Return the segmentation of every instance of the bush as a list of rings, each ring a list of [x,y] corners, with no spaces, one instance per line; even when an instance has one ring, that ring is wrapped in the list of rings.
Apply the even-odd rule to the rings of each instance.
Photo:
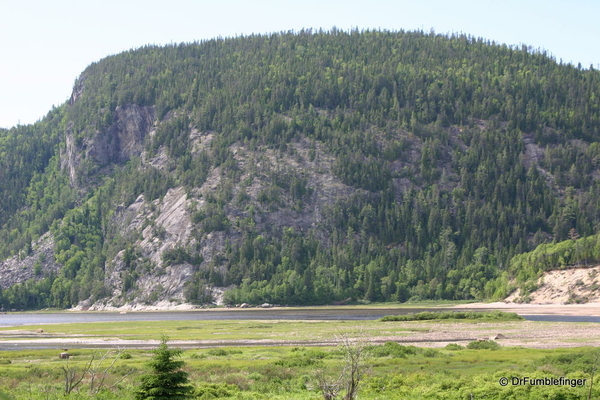
[[[438,357],[440,354],[441,353],[437,350],[432,348],[428,348],[426,349],[422,349],[422,355],[425,357],[429,358]]]
[[[470,342],[467,346],[467,349],[483,350],[496,350],[500,349],[501,346],[496,342],[492,340],[484,340],[482,341],[474,341]]]
[[[465,347],[455,343],[451,343],[447,345],[446,344],[445,349],[454,351],[455,350],[461,350]]]
[[[239,393],[239,388],[235,385],[228,384],[224,383],[202,383],[195,389],[195,394],[198,399],[214,399],[233,396]]]
[[[422,351],[422,350],[417,347],[413,346],[407,346],[401,345],[395,342],[387,342],[383,345],[378,345],[368,346],[367,349],[370,355],[374,357],[386,357],[405,358],[409,355],[415,355]]]
[[[212,349],[207,352],[207,355],[219,357],[234,354],[242,354],[242,350],[231,349],[215,348],[217,349]]]

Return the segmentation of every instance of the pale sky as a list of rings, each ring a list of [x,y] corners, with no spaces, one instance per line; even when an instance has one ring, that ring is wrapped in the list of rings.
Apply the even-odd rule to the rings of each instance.
[[[375,28],[391,30],[433,30],[437,33],[464,33],[511,45],[525,44],[546,50],[558,60],[600,69],[600,0],[439,0],[297,0],[293,1],[257,0],[161,0],[105,0],[101,1],[73,0],[0,0],[0,128],[32,123],[43,117],[54,105],[59,106],[69,98],[75,78],[90,64],[112,54],[149,44],[164,44],[186,42],[212,38],[315,28],[329,29],[334,26],[343,30]]]

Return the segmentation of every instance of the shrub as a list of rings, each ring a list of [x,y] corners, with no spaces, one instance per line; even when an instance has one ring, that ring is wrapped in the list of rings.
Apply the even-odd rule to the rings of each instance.
[[[480,350],[484,349],[487,350],[496,350],[500,349],[501,346],[496,342],[492,340],[485,340],[481,341],[474,341],[470,342],[467,346],[467,349],[471,349]]]
[[[219,357],[234,354],[242,354],[242,350],[231,349],[215,348],[217,349],[212,349],[207,352],[208,355],[215,356]]]
[[[233,396],[239,393],[239,388],[235,385],[224,383],[202,383],[195,389],[195,394],[198,399],[214,399]]]
[[[415,355],[421,351],[418,347],[412,346],[407,346],[401,345],[395,342],[387,342],[383,345],[378,345],[368,346],[367,349],[370,355],[374,357],[387,357],[404,358],[410,355]]]
[[[428,348],[426,349],[422,349],[422,354],[424,357],[431,358],[436,357],[440,355],[440,352],[437,350],[432,348]]]

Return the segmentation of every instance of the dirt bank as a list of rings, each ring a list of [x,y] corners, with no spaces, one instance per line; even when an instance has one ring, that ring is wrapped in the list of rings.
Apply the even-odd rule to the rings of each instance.
[[[470,309],[496,309],[509,312],[514,312],[520,315],[561,315],[584,316],[600,316],[600,303],[574,304],[523,304],[504,302],[496,302],[492,303],[473,303],[456,306],[453,308]]]

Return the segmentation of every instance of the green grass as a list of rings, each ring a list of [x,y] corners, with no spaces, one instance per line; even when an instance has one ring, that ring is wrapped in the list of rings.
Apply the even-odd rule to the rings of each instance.
[[[378,320],[382,322],[403,321],[443,320],[451,319],[456,320],[474,320],[497,321],[520,321],[525,319],[516,313],[497,311],[428,311],[426,312],[412,313],[401,315],[384,316]]]
[[[391,399],[465,399],[469,392],[481,394],[476,398],[503,399],[509,390],[517,391],[519,399],[553,398],[551,390],[562,390],[573,395],[585,393],[585,388],[537,388],[521,393],[519,388],[500,388],[496,379],[506,373],[516,376],[546,376],[550,369],[548,364],[554,364],[557,376],[582,374],[588,376],[583,370],[594,360],[581,355],[591,354],[594,349],[586,348],[546,350],[514,348],[501,348],[497,350],[470,350],[465,348],[456,350],[422,348],[389,343],[370,347],[368,362],[370,369],[359,398],[368,400]],[[314,400],[323,398],[313,389],[314,373],[318,368],[336,374],[344,367],[343,353],[336,347],[269,347],[253,346],[215,349],[188,349],[183,352],[182,359],[200,398],[211,398],[217,394],[223,398],[239,399]],[[15,400],[62,399],[61,391],[65,361],[58,359],[56,350],[24,350],[3,353],[2,358],[10,359],[12,364],[0,365],[0,389],[15,396]],[[149,350],[127,350],[131,358],[117,360],[106,381],[113,383],[128,371],[135,371],[113,390],[93,396],[89,394],[89,379],[85,379],[81,387],[71,398],[79,400],[133,400],[132,393],[141,375],[147,371],[147,363],[152,356]],[[69,362],[72,369],[82,369],[95,352],[98,360],[103,350],[75,350]],[[109,357],[103,365],[108,366]]]
[[[61,324],[26,326],[16,328],[0,328],[0,339],[9,338],[8,332],[17,330],[21,333],[26,330],[35,333],[36,329],[40,328],[44,330],[44,335],[54,337],[97,338],[101,337],[116,338],[127,340],[144,340],[157,339],[157,332],[164,332],[173,340],[260,340],[264,339],[279,340],[329,340],[344,331],[353,330],[362,330],[368,337],[381,332],[381,324],[376,321],[308,321],[304,322],[294,321],[249,321],[231,320],[209,321],[201,321],[149,321],[111,322],[76,324]],[[386,333],[402,335],[410,333],[406,326],[385,326]]]

